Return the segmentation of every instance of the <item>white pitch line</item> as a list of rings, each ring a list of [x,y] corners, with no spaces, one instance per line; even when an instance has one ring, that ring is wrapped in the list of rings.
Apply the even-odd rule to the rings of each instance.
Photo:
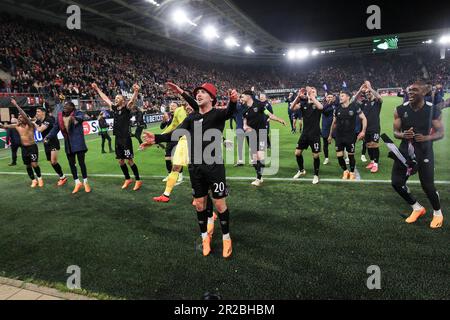
[[[391,180],[363,180],[347,181],[340,179],[326,178],[324,179],[320,179],[321,182],[342,183],[347,183],[351,184],[355,183],[364,184],[391,184]],[[305,182],[312,182],[312,179],[298,179],[274,177],[263,177],[264,181],[287,182],[296,182],[300,183]],[[119,174],[89,174],[89,177],[114,178],[123,178],[123,175]],[[234,181],[251,181],[255,179],[254,177],[227,177],[227,180]],[[27,172],[0,172],[0,175],[9,175],[13,176],[18,175],[27,175]],[[145,176],[145,175],[140,178],[151,179],[163,179],[167,176]],[[450,181],[439,180],[434,183],[436,184],[443,185],[450,185]],[[420,181],[415,180],[411,180],[407,183],[414,184],[420,184]],[[42,173],[43,176],[57,176],[54,174]]]

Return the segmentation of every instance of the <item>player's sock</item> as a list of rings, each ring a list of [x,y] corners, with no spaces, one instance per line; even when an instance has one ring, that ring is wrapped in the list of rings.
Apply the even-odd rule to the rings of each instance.
[[[422,209],[423,209],[423,206],[419,204],[421,203],[416,202],[412,205],[413,210],[418,211]]]
[[[59,163],[57,163],[53,165],[52,166],[54,170],[58,175],[60,178],[64,178],[64,174],[61,167]]]
[[[166,162],[166,168],[169,174],[172,172],[172,166],[173,168],[172,163],[172,162],[173,161],[169,160],[164,161]]]
[[[138,168],[136,164],[133,164],[131,167],[132,170],[135,177],[136,181],[140,181],[141,180],[140,177]]]
[[[207,236],[207,228],[208,214],[207,210],[203,210],[205,211],[199,212],[197,211],[198,222],[203,239],[204,239],[203,235],[206,234]]]
[[[164,194],[165,196],[170,197],[171,193],[177,182],[179,175],[179,173],[177,172],[171,172],[166,183],[166,188]]]
[[[130,180],[131,178],[129,174],[129,172],[128,168],[126,164],[122,165],[120,167],[124,175],[126,180]]]
[[[314,175],[318,176],[319,175],[320,163],[320,158],[314,158]]]
[[[368,150],[368,154],[371,161],[374,161],[374,150],[373,148],[369,148]]]
[[[223,236],[223,240],[231,240],[231,239],[229,232],[228,234],[224,234]]]
[[[304,169],[304,160],[303,155],[298,155],[300,156],[296,156],[298,166],[299,170],[299,171],[303,171]]]
[[[367,146],[366,143],[363,142],[362,151],[362,155],[366,155],[367,150]],[[370,152],[370,149],[369,150]]]
[[[35,172],[38,179],[41,179],[41,170],[39,166],[38,166],[34,168],[34,172]]]
[[[31,180],[35,180],[35,177],[33,169],[31,166],[27,166],[27,172]]]
[[[338,156],[338,160],[339,164],[344,171],[347,171],[347,166],[345,160],[343,156],[339,157]]]
[[[373,150],[374,162],[378,164],[379,162],[380,155],[380,151],[379,148],[374,148]]]
[[[263,164],[261,161],[257,161],[257,179],[261,180],[262,178],[264,165]]]
[[[412,206],[413,210],[418,211],[423,209],[424,208],[419,202],[415,202]]]
[[[329,158],[329,146],[328,139],[323,138],[325,139],[323,139],[324,145],[324,154],[325,158]]]
[[[228,209],[224,212],[219,214],[220,223],[221,225],[222,233],[224,236],[227,235],[229,236],[229,228],[230,214]],[[223,239],[226,240],[228,239]]]
[[[74,180],[76,186],[77,185],[81,183],[81,182],[78,178]]]
[[[438,210],[434,210],[434,211],[433,215],[436,216],[442,216],[443,215],[441,210],[440,209]]]
[[[356,162],[355,157],[354,155],[350,155],[348,156],[349,158],[350,172],[355,172]]]
[[[84,184],[88,183],[88,178],[84,178],[83,181]]]
[[[207,199],[207,205],[206,209],[208,212],[208,224],[214,224],[214,215],[213,204],[212,200],[208,194]]]

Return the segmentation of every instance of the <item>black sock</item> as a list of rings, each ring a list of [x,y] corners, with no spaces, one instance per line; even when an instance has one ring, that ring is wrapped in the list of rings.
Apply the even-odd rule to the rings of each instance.
[[[139,171],[136,164],[133,164],[131,167],[132,170],[135,177],[136,181],[140,181],[140,178]]]
[[[164,161],[166,162],[166,168],[169,174],[172,172],[172,166],[173,168],[172,163],[172,162],[173,161],[169,160]]]
[[[35,176],[33,170],[34,169],[30,166],[28,166],[26,167],[27,171],[27,172],[31,180],[35,180]]]
[[[368,154],[371,161],[375,160],[374,159],[374,150],[373,148],[369,148],[368,150]]]
[[[261,161],[257,161],[257,179],[261,180],[262,178],[264,165],[263,164]]]
[[[37,166],[34,168],[34,172],[35,172],[37,177],[40,178],[41,178],[41,170],[39,166]]]
[[[356,164],[355,155],[348,155],[349,159],[350,171],[351,172],[353,173],[355,170]]]
[[[120,166],[124,175],[126,180],[130,180],[131,178],[129,174],[129,172],[128,168],[126,164]]]
[[[208,218],[212,218],[213,216],[213,204],[212,200],[208,194],[207,199],[207,205],[206,209],[208,212]]]
[[[57,163],[53,165],[52,166],[54,170],[58,175],[61,179],[64,175],[64,174],[60,165],[58,164],[60,163]]]
[[[257,179],[259,179],[259,161],[257,161],[256,164],[253,165],[254,168],[257,176]]]
[[[299,171],[303,171],[304,169],[304,162],[303,155],[299,155],[301,156],[296,156],[298,166],[299,170]]]
[[[329,145],[328,140],[327,138],[323,138],[324,150],[324,154],[325,158],[329,158]]]
[[[208,212],[209,211],[205,210],[201,212],[197,212],[198,222],[200,229],[201,233],[207,233],[207,226],[208,216]]]
[[[220,221],[221,225],[222,233],[225,235],[229,233],[229,228],[230,214],[228,208],[224,213],[220,213],[219,216]]]
[[[362,155],[365,155],[367,151],[367,146],[365,142],[363,142],[362,151]]]
[[[320,163],[320,158],[314,158],[314,175],[318,176],[319,175]]]
[[[377,163],[378,165],[380,156],[380,152],[379,148],[374,148],[373,151],[373,155],[374,159],[372,159],[376,162],[374,163]]]
[[[339,157],[338,156],[338,160],[339,164],[344,171],[348,170],[347,169],[347,166],[345,160],[343,156]]]

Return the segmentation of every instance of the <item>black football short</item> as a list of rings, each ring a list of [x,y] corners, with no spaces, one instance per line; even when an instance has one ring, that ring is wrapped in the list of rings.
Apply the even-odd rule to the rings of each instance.
[[[116,138],[115,143],[115,145],[116,159],[120,160],[127,159],[125,160],[130,160],[134,158],[133,145],[131,137],[127,137],[129,138]]]
[[[365,136],[365,142],[368,143],[373,142],[375,143],[379,143],[380,139],[380,133],[378,132],[374,133],[368,132]]]
[[[29,166],[27,165],[31,165],[31,163],[35,163],[38,162],[39,158],[39,153],[37,144],[35,144],[31,146],[22,146],[21,148],[22,154],[22,158],[24,165]]]
[[[225,169],[224,164],[214,164],[210,165],[203,164],[199,165],[189,165],[189,170],[191,183],[193,191],[193,197],[197,199],[207,196],[210,189],[214,199],[222,199],[228,196],[228,190],[226,182]]]
[[[60,144],[59,140],[53,140],[55,141],[50,141],[46,144],[44,144],[44,147],[47,161],[51,161],[51,153],[54,151],[59,151],[60,149]]]
[[[296,109],[298,110],[293,111],[293,116],[292,114],[293,119],[301,120],[303,117],[302,118],[302,113],[301,109]]]
[[[299,139],[297,145],[296,149],[299,150],[306,150],[310,147],[313,153],[320,153],[321,151],[321,142],[320,135],[319,135],[315,137],[310,137],[306,135],[302,134]]]
[[[355,153],[356,136],[352,136],[354,137],[336,137],[335,139],[336,151],[339,152],[347,151],[348,153],[353,154]]]

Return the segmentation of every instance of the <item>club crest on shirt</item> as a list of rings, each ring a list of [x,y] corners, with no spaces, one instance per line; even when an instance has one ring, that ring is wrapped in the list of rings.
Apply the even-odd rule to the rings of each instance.
[[[349,111],[349,115],[352,116],[354,115],[354,112],[353,111]]]
[[[258,108],[256,107],[252,109],[254,110],[253,111],[256,113],[258,110]]]
[[[406,111],[403,116],[404,118],[408,118],[408,114]]]

